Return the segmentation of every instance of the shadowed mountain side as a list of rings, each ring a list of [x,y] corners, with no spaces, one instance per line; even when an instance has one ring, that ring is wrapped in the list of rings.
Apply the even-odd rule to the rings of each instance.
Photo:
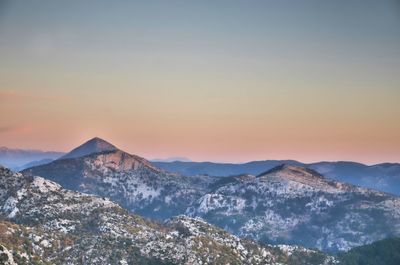
[[[115,147],[115,146],[104,140],[97,137],[94,137],[71,151],[60,158],[59,159],[75,158],[80,157],[82,157],[91,154],[99,153],[109,151],[115,151],[119,149]]]

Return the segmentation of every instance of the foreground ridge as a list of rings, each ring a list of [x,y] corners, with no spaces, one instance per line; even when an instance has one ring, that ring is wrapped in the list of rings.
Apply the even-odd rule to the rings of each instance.
[[[0,230],[0,251],[13,253],[14,262],[17,258],[20,264],[28,264],[46,262],[54,264],[244,264],[334,264],[334,259],[317,251],[298,247],[277,247],[258,244],[249,240],[243,240],[209,224],[202,220],[183,216],[174,217],[163,225],[155,223],[129,213],[118,205],[105,198],[70,191],[51,181],[35,176],[28,177],[0,166]],[[7,258],[12,261],[8,253]]]

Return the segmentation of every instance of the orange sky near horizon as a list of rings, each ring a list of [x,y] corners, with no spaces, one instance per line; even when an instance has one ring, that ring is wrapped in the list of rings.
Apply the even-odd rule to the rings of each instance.
[[[14,114],[20,117],[20,122],[1,129],[0,145],[12,147],[68,151],[92,137],[99,136],[129,152],[149,158],[177,156],[183,156],[199,161],[211,161],[239,162],[268,159],[295,159],[307,162],[326,160],[352,160],[373,163],[388,161],[396,162],[399,154],[400,145],[398,136],[400,131],[398,122],[390,124],[378,115],[364,115],[363,110],[374,105],[359,106],[360,110],[356,114],[354,105],[349,108],[352,112],[344,109],[339,112],[315,104],[315,110],[306,110],[312,102],[300,103],[293,109],[283,112],[280,106],[293,106],[296,102],[288,102],[284,99],[278,103],[276,98],[273,104],[264,104],[255,101],[245,103],[231,102],[222,109],[215,111],[222,106],[199,102],[199,106],[172,105],[155,108],[151,106],[142,106],[136,110],[132,107],[117,102],[130,101],[125,94],[112,101],[111,96],[104,96],[108,102],[91,103],[89,110],[84,104],[89,102],[87,98],[81,103],[81,97],[75,100],[66,96],[44,95],[21,95],[10,93],[1,93],[0,98],[3,103],[0,108],[2,113],[12,109]],[[394,121],[397,114],[388,110],[386,115]]]
[[[400,14],[390,1],[351,1],[345,6],[335,3],[319,3],[309,0],[301,4],[257,1],[251,6],[243,1],[218,3],[172,2],[177,4],[166,5],[162,1],[152,4],[135,2],[112,5],[106,1],[91,5],[74,1],[70,3],[46,1],[37,4],[15,1],[0,6],[0,125],[0,146],[68,151],[92,137],[98,136],[131,153],[148,158],[187,157],[196,161],[240,162],[269,159],[295,159],[304,162],[350,160],[371,164],[383,162],[400,162]]]

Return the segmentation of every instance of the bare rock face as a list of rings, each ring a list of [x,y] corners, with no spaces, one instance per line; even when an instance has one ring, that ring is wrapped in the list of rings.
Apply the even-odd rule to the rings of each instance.
[[[311,187],[317,189],[321,189],[333,192],[338,192],[339,190],[346,191],[356,190],[355,186],[329,180],[324,177],[324,176],[313,170],[299,166],[287,165],[284,164],[259,175],[258,178],[262,181],[268,181],[272,180],[281,181],[290,181],[298,183],[308,187]]]
[[[161,171],[152,166],[150,162],[149,162],[143,158],[133,155],[131,155],[120,150],[115,150],[117,151],[104,152],[97,155],[98,156],[93,156],[93,159],[89,159],[88,164],[93,165],[93,169],[97,169],[106,168],[113,171],[118,172],[128,171],[133,170],[137,170],[142,167],[146,167],[146,168],[154,170],[156,172],[161,172]]]

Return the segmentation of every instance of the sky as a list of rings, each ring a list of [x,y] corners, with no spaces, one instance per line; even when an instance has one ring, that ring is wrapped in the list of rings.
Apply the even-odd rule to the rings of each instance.
[[[238,162],[269,159],[297,159],[303,162],[349,160],[367,163],[400,162],[400,1],[394,0],[301,0],[280,0],[154,1],[39,1],[0,0],[0,146],[67,151],[95,136],[103,138],[131,153],[150,158],[181,156],[198,161],[213,161]]]

